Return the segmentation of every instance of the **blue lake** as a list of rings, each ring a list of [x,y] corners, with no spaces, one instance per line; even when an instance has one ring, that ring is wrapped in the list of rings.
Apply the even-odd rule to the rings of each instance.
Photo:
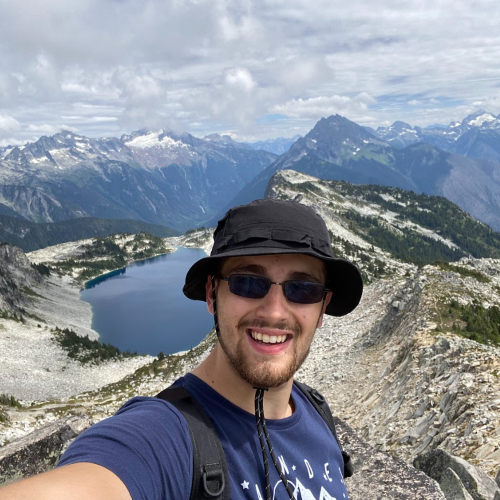
[[[101,342],[110,343],[123,350],[154,355],[162,351],[166,354],[186,350],[198,344],[213,327],[213,316],[209,314],[205,302],[188,300],[182,292],[186,272],[194,262],[207,255],[200,249],[187,249],[182,247],[173,253],[159,256],[132,264],[127,267],[100,277],[88,282],[86,289],[81,292],[81,299],[91,304],[93,313],[92,328],[99,333]]]

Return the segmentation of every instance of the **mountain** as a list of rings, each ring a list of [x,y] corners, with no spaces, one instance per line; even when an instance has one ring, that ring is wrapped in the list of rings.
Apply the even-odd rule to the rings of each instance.
[[[226,202],[228,193],[236,193],[256,175],[277,157],[270,152],[257,151],[226,138],[214,137],[199,139],[189,134],[180,134],[161,130],[156,132],[140,131],[119,138],[91,139],[66,131],[19,147],[6,149],[0,159],[0,203],[19,216],[34,222],[52,222],[84,217],[135,219],[168,226],[182,230],[198,225],[219,210]]]
[[[83,217],[76,219],[51,223],[37,223],[7,216],[0,215],[0,241],[15,245],[28,252],[56,244],[94,237],[105,237],[112,234],[125,233],[135,234],[143,232],[159,237],[177,236],[179,232],[168,227],[152,224],[142,221],[126,219],[102,219]]]
[[[242,143],[256,150],[262,150],[267,151],[273,153],[277,155],[281,155],[289,150],[292,144],[298,140],[301,136],[297,135],[291,138],[279,138],[262,141],[252,142],[254,143]]]
[[[451,122],[448,126],[440,125],[425,128],[415,127],[401,121],[397,121],[389,127],[379,127],[373,134],[397,148],[404,148],[418,142],[423,142],[449,152],[473,158],[500,161],[500,115],[496,116],[484,110],[480,110],[469,115],[461,122]]]
[[[392,186],[421,193],[444,196],[475,217],[495,229],[500,229],[500,164],[492,160],[473,159],[451,154],[426,143],[418,142],[399,150],[348,119],[336,115],[319,121],[307,135],[294,143],[290,150],[261,172],[216,215],[221,216],[229,207],[263,197],[268,181],[275,172],[284,169],[291,169],[323,179],[342,180],[358,184],[377,184],[383,186]],[[407,125],[401,122],[397,128],[407,131]]]
[[[453,145],[447,151],[470,158],[492,160],[500,163],[500,130],[484,129],[473,128],[467,131],[457,139]]]

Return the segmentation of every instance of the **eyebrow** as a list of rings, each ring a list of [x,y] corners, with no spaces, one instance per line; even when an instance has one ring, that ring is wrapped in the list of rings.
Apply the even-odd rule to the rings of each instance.
[[[261,276],[268,276],[267,270],[265,267],[255,264],[248,264],[234,267],[226,272],[227,275],[232,274],[253,274]],[[312,281],[312,282],[323,283],[323,280],[314,275],[308,273],[295,271],[291,273],[287,280]]]
[[[264,276],[268,275],[267,274],[266,268],[262,266],[254,264],[248,264],[246,265],[242,265],[232,268],[225,273],[228,274],[244,274],[249,273]]]

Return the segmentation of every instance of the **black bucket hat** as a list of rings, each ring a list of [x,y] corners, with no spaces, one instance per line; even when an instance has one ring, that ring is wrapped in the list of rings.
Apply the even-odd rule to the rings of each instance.
[[[256,201],[230,209],[219,222],[214,234],[214,244],[210,256],[197,261],[188,271],[183,291],[188,299],[206,301],[205,288],[207,277],[217,271],[221,259],[240,256],[279,254],[301,254],[313,256],[325,262],[327,271],[326,286],[334,292],[325,313],[334,316],[343,316],[352,311],[358,304],[361,298],[363,286],[359,270],[353,263],[336,257],[332,252],[328,230],[324,221],[313,209],[297,202],[270,199]]]

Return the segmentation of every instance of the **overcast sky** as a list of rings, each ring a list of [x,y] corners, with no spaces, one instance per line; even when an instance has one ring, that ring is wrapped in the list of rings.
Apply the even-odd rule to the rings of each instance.
[[[186,131],[200,137],[210,133],[230,133],[237,140],[254,140],[307,133],[318,119],[337,113],[365,126],[387,125],[398,119],[419,126],[461,120],[472,111],[483,108],[495,114],[500,114],[500,4],[499,0],[261,0],[0,0],[0,145],[24,143],[66,128],[90,137],[116,136],[143,128]]]

